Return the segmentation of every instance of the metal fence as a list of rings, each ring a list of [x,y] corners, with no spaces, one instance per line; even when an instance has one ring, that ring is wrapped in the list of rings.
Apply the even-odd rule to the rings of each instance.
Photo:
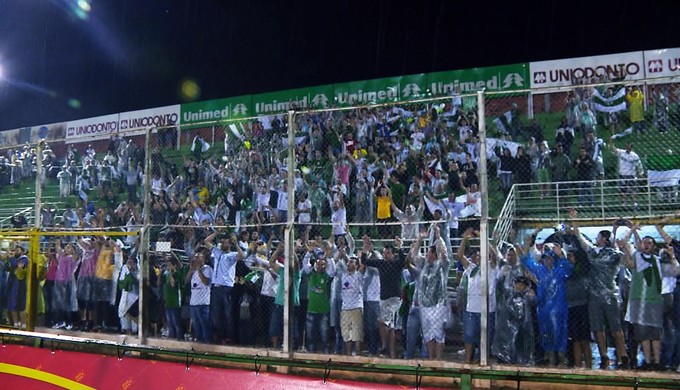
[[[218,345],[266,348],[287,353],[341,354],[412,359],[431,359],[468,363],[589,367],[638,364],[653,368],[677,366],[678,305],[667,301],[679,292],[663,290],[659,327],[622,316],[640,308],[629,298],[644,278],[624,243],[611,268],[599,269],[599,251],[580,250],[579,236],[569,229],[575,220],[582,225],[616,221],[621,226],[614,238],[625,238],[628,222],[657,221],[676,212],[678,177],[674,151],[680,144],[674,83],[621,91],[618,84],[579,86],[572,91],[559,90],[425,97],[421,100],[341,109],[293,110],[287,113],[196,125],[146,129],[146,134],[89,143],[39,145],[12,153],[9,181],[3,181],[0,219],[17,228],[30,225],[41,246],[31,247],[29,279],[16,277],[19,262],[10,232],[6,237],[4,278],[19,286],[32,279],[40,289],[3,288],[5,309],[28,290],[28,327],[63,332],[127,333],[145,343],[211,351]],[[667,249],[660,248],[659,276],[670,286],[675,266]],[[568,225],[547,240],[532,238],[530,231],[547,223]],[[606,300],[604,320],[588,305]],[[636,160],[624,149],[631,139]],[[633,114],[642,105],[642,124]],[[638,340],[644,351],[638,360]],[[23,326],[13,317],[9,325]]]

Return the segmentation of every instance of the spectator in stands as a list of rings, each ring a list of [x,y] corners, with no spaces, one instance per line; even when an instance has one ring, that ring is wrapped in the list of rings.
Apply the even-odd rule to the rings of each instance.
[[[56,267],[54,279],[53,294],[51,294],[52,301],[50,303],[54,316],[54,329],[65,329],[69,330],[73,328],[73,324],[69,318],[73,308],[72,301],[76,300],[72,294],[75,290],[75,275],[79,259],[73,245],[69,243],[63,248],[60,240],[56,240],[56,257],[54,258]]]
[[[186,271],[184,270],[180,261],[175,257],[173,252],[163,254],[165,261],[165,268],[157,280],[158,286],[162,288],[165,313],[165,324],[168,330],[168,337],[179,340],[184,340],[184,332],[182,323],[181,312],[183,286]]]
[[[406,257],[402,250],[402,238],[396,237],[393,245],[387,243],[383,248],[382,259],[379,259],[375,253],[370,254],[362,253],[361,263],[369,267],[374,267],[378,269],[380,278],[381,292],[379,327],[382,346],[381,353],[384,353],[389,346],[389,353],[391,358],[397,358],[396,343],[397,332],[401,329],[401,321],[398,316],[398,312],[401,305],[401,287],[402,271],[405,265]]]
[[[120,270],[118,278],[118,287],[121,291],[121,295],[118,310],[118,316],[120,320],[121,331],[129,335],[137,333],[138,329],[139,315],[139,269],[137,265],[137,261],[136,256],[129,256],[124,266]],[[117,256],[122,260],[122,253],[119,252],[121,248],[116,248]]]
[[[568,334],[567,330],[568,312],[566,297],[566,281],[573,271],[573,265],[567,259],[560,245],[554,243],[552,248],[544,246],[544,252],[541,256],[541,262],[536,261],[530,253],[522,258],[523,265],[535,276],[537,285],[539,332],[543,349],[546,355],[545,360],[552,366],[566,367],[567,340]]]
[[[211,250],[212,261],[214,265],[214,275],[211,279],[212,286],[211,295],[211,319],[214,331],[213,335],[217,337],[217,342],[224,342],[233,340],[235,327],[234,323],[235,319],[232,316],[232,305],[236,304],[232,300],[232,290],[234,286],[236,266],[236,262],[245,258],[243,251],[237,244],[236,236],[233,232],[231,236],[224,233],[220,234],[217,230],[205,238],[204,242],[208,250]],[[212,243],[215,238],[219,238],[219,246]]]
[[[476,348],[480,346],[481,328],[482,294],[488,294],[488,316],[487,323],[488,339],[491,344],[494,338],[496,303],[496,287],[498,274],[496,265],[497,261],[495,251],[490,251],[489,256],[488,283],[488,292],[482,291],[482,280],[479,263],[480,259],[479,250],[475,248],[469,248],[468,245],[473,237],[478,234],[470,227],[464,233],[457,253],[457,257],[464,269],[461,284],[466,304],[463,315],[464,362],[470,364],[474,361]],[[470,253],[469,257],[466,253]]]
[[[661,333],[663,325],[663,301],[661,295],[661,279],[665,276],[677,276],[680,272],[680,266],[671,247],[665,247],[663,251],[670,261],[662,266],[660,257],[656,252],[656,242],[650,235],[641,239],[638,232],[639,227],[631,224],[630,228],[635,238],[636,251],[633,252],[628,242],[621,242],[628,257],[628,266],[633,272],[633,277],[625,320],[633,324],[635,341],[640,342],[646,363],[640,368],[650,370],[661,370]]]
[[[638,174],[642,169],[642,165],[641,160],[638,154],[632,150],[633,146],[632,142],[627,142],[624,150],[614,147],[613,138],[610,138],[610,147],[614,153],[618,158],[618,171],[620,182],[619,186],[621,192],[622,206],[628,206],[637,207],[638,205],[636,201],[636,192],[638,192],[638,187],[637,180]]]
[[[559,184],[559,191],[558,196],[566,196],[570,187],[569,183],[563,183],[569,181],[569,173],[572,165],[571,160],[565,153],[564,147],[560,144],[556,144],[554,154],[551,156],[549,165],[552,177],[552,181],[557,182],[564,182]]]
[[[68,169],[68,166],[64,165],[61,171],[57,174],[57,178],[59,181],[59,194],[62,199],[67,197],[71,195],[71,186],[72,178],[71,173]]]
[[[595,114],[591,110],[586,102],[582,102],[577,108],[575,114],[576,120],[575,125],[580,131],[584,138],[587,133],[592,132],[596,133],[596,128],[597,122]]]
[[[15,248],[8,250],[8,259],[6,265],[7,269],[6,292],[6,307],[10,322],[15,328],[25,329],[26,323],[25,315],[26,303],[26,278],[28,271],[28,258],[25,253],[25,249],[18,243],[13,246]]]
[[[114,277],[115,264],[113,247],[113,243],[109,238],[103,240],[98,254],[94,276],[94,295],[96,315],[98,322],[94,327],[104,331],[112,331],[117,328],[113,321],[113,315],[116,292],[114,286],[117,280]]]
[[[594,131],[587,134],[582,146],[585,147],[587,153],[592,159],[594,163],[594,167],[595,173],[598,179],[604,179],[604,167],[602,153],[602,149],[605,145],[604,141],[600,138],[596,138]]]
[[[191,290],[189,305],[191,321],[195,339],[200,342],[205,343],[209,343],[212,341],[210,319],[211,293],[211,286],[213,271],[211,267],[206,263],[206,259],[203,251],[197,251],[192,260],[190,268],[185,277],[185,281],[189,286]]]
[[[662,350],[661,363],[664,369],[673,369],[680,365],[680,332],[680,287],[677,285],[678,275],[672,276],[674,270],[670,269],[665,271],[665,275],[662,280],[662,290],[661,292],[664,304],[664,311],[662,341],[661,350]],[[665,231],[664,226],[672,219],[672,215],[661,220],[655,227],[663,239],[666,246],[673,252],[666,250],[662,260],[662,267],[667,267],[674,260],[676,260],[680,250],[680,243],[674,239]]]
[[[591,332],[595,333],[601,358],[600,369],[608,369],[610,360],[607,354],[607,343],[605,331],[605,323],[611,332],[614,339],[618,357],[621,362],[621,368],[629,368],[630,362],[625,346],[624,336],[621,323],[619,301],[619,289],[616,283],[616,278],[622,258],[622,253],[612,247],[612,233],[607,230],[599,231],[595,245],[588,243],[579,230],[576,221],[578,214],[576,210],[570,208],[569,212],[574,233],[582,249],[587,252],[589,265],[587,279],[589,283],[588,314]]]
[[[449,263],[446,246],[439,227],[435,226],[435,243],[429,246],[425,259],[418,255],[421,240],[416,241],[411,250],[410,256],[411,264],[415,267],[414,271],[416,278],[416,289],[412,304],[420,308],[420,319],[423,341],[427,346],[428,358],[442,360],[445,340],[445,331],[444,326],[451,308],[447,299],[447,284],[449,269]]]
[[[346,224],[347,224],[345,203],[344,202],[344,197],[339,189],[340,188],[334,188],[332,193],[334,198],[335,198],[332,202],[332,212],[331,216],[332,232],[336,239],[347,234],[347,229]]]
[[[385,225],[392,221],[392,216],[391,207],[393,203],[391,193],[388,187],[379,181],[377,185],[377,192],[375,193],[376,211],[376,222],[380,224],[385,224],[382,226],[378,226],[378,233],[379,237],[384,239],[392,236],[392,227]]]
[[[644,95],[638,86],[633,86],[628,88],[626,99],[629,108],[630,120],[634,133],[644,134],[645,130],[644,113]]]
[[[324,252],[321,248],[315,248],[308,246],[308,251],[303,260],[303,272],[309,275],[308,294],[308,304],[307,309],[305,334],[307,351],[312,352],[321,351],[324,353],[329,353],[329,333],[330,295],[330,288],[332,279],[335,274],[335,266],[332,258],[326,258]],[[320,343],[320,345],[316,343],[317,339]]]
[[[285,286],[284,279],[284,273],[285,267],[279,261],[288,261],[283,254],[284,246],[282,242],[278,242],[276,249],[270,258],[270,268],[277,276],[278,285],[277,283],[276,297],[274,303],[269,330],[272,348],[276,349],[280,348],[280,341],[283,336],[283,324],[284,292]],[[291,264],[292,272],[292,288],[291,295],[293,298],[293,306],[300,306],[299,291],[301,276],[299,262],[296,255]],[[297,329],[297,320],[294,316],[293,321],[293,330]],[[293,332],[294,344],[299,336]]]
[[[579,206],[589,205],[594,206],[593,180],[595,179],[595,170],[594,163],[590,155],[589,156],[584,146],[579,149],[579,154],[574,163],[574,167],[576,171],[576,179],[578,182],[579,192],[578,196]]]
[[[539,146],[539,149],[536,155],[537,179],[539,183],[540,189],[540,194],[541,198],[549,196],[550,192],[548,182],[552,181],[551,180],[550,175],[550,169],[551,153],[547,141],[543,141]]]
[[[361,344],[364,338],[363,311],[363,276],[358,270],[358,259],[356,255],[352,254],[348,256],[344,249],[337,252],[336,263],[336,277],[341,279],[341,296],[342,304],[340,326],[343,339],[345,343],[345,354],[350,355],[357,355],[361,354]]]
[[[498,258],[502,259],[499,265],[498,278],[496,283],[497,295],[498,300],[496,310],[496,323],[495,336],[493,342],[493,353],[502,363],[515,363],[530,364],[533,359],[533,355],[520,363],[519,359],[521,351],[518,350],[519,345],[515,342],[517,333],[521,330],[516,326],[511,326],[514,315],[512,301],[516,294],[526,290],[517,291],[515,287],[515,280],[524,276],[527,271],[525,267],[519,263],[515,247],[511,246],[506,249],[504,257],[497,248],[490,247],[489,249],[497,251]],[[533,241],[526,243],[525,248],[519,250],[522,253],[526,253],[533,245]],[[527,288],[532,286],[530,283]]]
[[[518,146],[514,161],[512,165],[513,169],[513,174],[514,182],[521,184],[526,184],[532,182],[532,163],[531,159],[528,154],[525,153],[524,147]]]
[[[499,152],[500,148],[495,151],[500,160],[498,168],[498,174],[500,181],[500,186],[505,198],[508,195],[512,186],[512,179],[513,175],[515,159],[512,155],[510,150],[506,147],[502,147],[502,152]]]
[[[555,142],[556,144],[559,143],[563,145],[565,150],[567,154],[571,154],[572,146],[575,138],[574,129],[570,126],[569,126],[567,118],[563,117],[556,131]]]
[[[81,321],[79,326],[80,330],[92,330],[97,323],[96,299],[95,294],[95,273],[97,265],[97,261],[101,247],[101,241],[97,240],[80,238],[78,241],[78,246],[82,252],[81,263],[78,274],[77,289],[78,306],[80,310],[80,317]]]

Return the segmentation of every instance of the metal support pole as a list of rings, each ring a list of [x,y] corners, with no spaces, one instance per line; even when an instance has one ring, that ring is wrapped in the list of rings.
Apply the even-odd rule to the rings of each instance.
[[[295,257],[294,234],[293,228],[295,199],[294,182],[295,156],[295,130],[294,128],[295,112],[291,109],[288,113],[288,145],[286,190],[288,195],[287,202],[288,211],[286,224],[284,232],[285,247],[284,276],[284,291],[283,342],[283,352],[292,355],[293,349],[293,328],[294,323],[293,300],[292,294],[294,290],[291,285],[293,268]]]
[[[42,177],[44,168],[42,162],[42,154],[44,146],[44,140],[40,140],[36,148],[36,152],[37,156],[36,161],[36,169],[35,192],[35,199],[34,222],[34,226],[37,230],[41,228],[41,212],[42,204],[41,200],[42,194]]]
[[[41,212],[42,204],[41,200],[42,194],[42,175],[44,169],[42,163],[42,154],[44,146],[44,140],[40,140],[36,147],[36,167],[35,190],[34,215],[34,228],[29,236],[28,249],[27,255],[29,259],[26,283],[27,292],[26,311],[26,329],[31,331],[35,328],[37,313],[37,295],[38,291],[37,266],[37,261],[39,254],[40,247],[39,242],[40,237],[39,232],[41,225]]]
[[[138,328],[138,336],[142,345],[145,341],[145,330],[148,320],[148,312],[149,292],[148,288],[149,276],[149,264],[148,257],[149,251],[150,225],[150,211],[151,207],[150,202],[151,160],[150,142],[151,128],[146,128],[145,147],[144,178],[143,201],[143,226],[140,231],[140,235],[137,238],[140,242],[138,255],[139,259],[139,305]]]
[[[482,279],[482,289],[485,293],[481,294],[482,305],[481,316],[480,360],[480,364],[484,366],[488,365],[488,328],[489,298],[488,293],[489,289],[488,268],[489,257],[488,222],[488,189],[487,166],[486,124],[485,123],[485,101],[484,90],[477,92],[479,127],[480,146],[479,169],[479,175],[481,199],[481,216],[479,238],[480,236],[480,267]]]

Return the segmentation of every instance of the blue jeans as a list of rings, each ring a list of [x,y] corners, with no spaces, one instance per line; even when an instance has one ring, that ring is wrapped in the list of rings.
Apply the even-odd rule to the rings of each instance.
[[[415,348],[421,333],[421,324],[420,309],[417,307],[411,307],[408,314],[406,326],[406,346],[404,356],[405,359],[410,359],[414,358]],[[428,358],[427,349],[423,341],[421,345],[420,357],[424,359]]]
[[[180,340],[184,340],[184,334],[182,325],[181,312],[181,308],[166,308],[165,311],[166,322],[169,332],[168,337]]]
[[[213,286],[211,290],[211,295],[210,314],[215,336],[218,342],[222,342],[225,339],[233,339],[232,298],[232,287],[224,286]]]
[[[306,349],[310,352],[316,352],[315,345],[315,341],[319,338],[321,342],[321,350],[324,354],[329,352],[329,313],[310,313],[308,312],[306,316]]]
[[[380,312],[379,301],[364,301],[364,313],[363,317],[365,338],[370,355],[377,355],[379,350],[380,344],[378,325],[378,319]]]
[[[664,296],[665,309],[663,323],[662,345],[661,352],[662,350],[661,361],[663,366],[675,368],[680,364],[680,285],[678,285],[671,296]]]
[[[191,317],[194,334],[198,342],[209,343],[211,342],[210,313],[210,305],[192,305],[190,308],[190,317]]]

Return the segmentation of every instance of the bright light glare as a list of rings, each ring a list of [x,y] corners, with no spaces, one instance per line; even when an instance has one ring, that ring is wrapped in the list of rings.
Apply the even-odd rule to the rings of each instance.
[[[1,81],[4,77],[3,67],[0,64],[0,79]]]
[[[91,8],[89,1],[85,0],[78,0],[77,3],[78,7],[82,10],[86,12],[90,12]]]

